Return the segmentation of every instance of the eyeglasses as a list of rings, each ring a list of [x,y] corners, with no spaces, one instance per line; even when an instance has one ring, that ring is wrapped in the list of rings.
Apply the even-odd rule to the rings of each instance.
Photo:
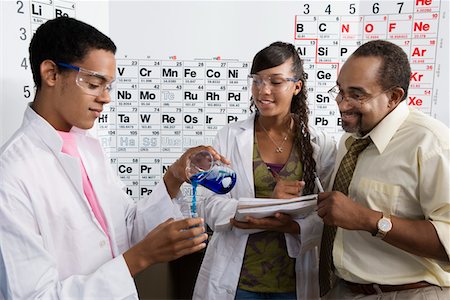
[[[289,82],[296,82],[299,80],[294,78],[285,77],[281,75],[275,75],[263,76],[256,74],[249,74],[248,77],[248,84],[249,88],[258,90],[262,88],[265,84],[273,93],[279,92],[283,92],[287,90],[289,86]]]
[[[391,87],[375,95],[373,95],[367,94],[357,90],[353,91],[351,91],[348,95],[344,95],[343,91],[341,91],[338,85],[336,85],[328,91],[328,93],[331,97],[333,99],[339,104],[344,100],[348,103],[354,104],[354,105],[367,103],[368,102],[373,99],[387,92],[393,88],[394,87]]]
[[[78,72],[76,79],[76,84],[83,89],[84,93],[94,96],[100,96],[105,90],[109,92],[113,89],[114,78],[110,78],[110,77],[94,71],[88,70],[72,65],[61,62],[57,62],[56,64],[61,67],[70,69],[74,70]]]

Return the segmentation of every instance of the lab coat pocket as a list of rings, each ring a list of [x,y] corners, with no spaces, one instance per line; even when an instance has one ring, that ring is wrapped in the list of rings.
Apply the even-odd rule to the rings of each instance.
[[[387,183],[363,177],[360,181],[358,188],[357,201],[361,203],[366,206],[379,211],[392,213],[395,209],[399,197],[400,191],[400,186]]]

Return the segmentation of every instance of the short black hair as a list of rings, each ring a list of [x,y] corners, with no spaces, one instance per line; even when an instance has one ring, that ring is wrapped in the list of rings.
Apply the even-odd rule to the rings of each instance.
[[[383,40],[373,40],[375,41],[370,41],[360,46],[350,57],[378,57],[382,59],[382,63],[378,71],[378,84],[385,90],[394,87],[401,87],[405,93],[402,100],[406,99],[410,82],[411,70],[410,64],[407,55],[399,45]]]
[[[30,61],[34,81],[38,90],[41,86],[40,66],[43,61],[48,59],[57,62],[63,62],[71,64],[75,62],[82,61],[90,50],[101,49],[112,52],[114,55],[117,49],[113,41],[108,37],[92,26],[76,19],[68,17],[58,17],[48,21],[40,26],[36,31],[31,41],[29,48]]]

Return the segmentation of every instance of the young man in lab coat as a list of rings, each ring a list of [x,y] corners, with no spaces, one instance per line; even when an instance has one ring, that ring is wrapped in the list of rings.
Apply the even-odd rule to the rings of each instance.
[[[200,224],[204,221],[199,218],[174,221],[173,217],[182,217],[172,202],[185,178],[184,172],[189,155],[200,148],[210,150],[218,159],[223,159],[211,148],[202,146],[189,150],[171,166],[148,199],[134,203],[122,189],[123,185],[112,171],[97,140],[87,133],[111,99],[109,93],[116,72],[115,45],[109,38],[91,26],[71,18],[62,17],[48,21],[37,29],[29,48],[33,76],[37,89],[34,101],[27,107],[22,125],[0,151],[0,299],[132,299],[138,297],[133,278],[139,272],[156,263],[169,261],[204,248],[207,236]]]

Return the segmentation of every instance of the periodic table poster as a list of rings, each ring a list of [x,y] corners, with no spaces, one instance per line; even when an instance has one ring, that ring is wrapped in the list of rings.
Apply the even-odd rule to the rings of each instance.
[[[449,21],[449,0],[386,0],[354,1],[108,1],[104,10],[94,10],[98,16],[105,13],[109,22],[104,32],[109,34],[118,46],[116,80],[111,102],[105,109],[94,129],[118,174],[127,186],[126,191],[136,201],[149,194],[172,162],[187,148],[202,144],[211,144],[218,129],[225,125],[248,117],[250,95],[246,85],[252,59],[256,52],[275,41],[286,41],[294,44],[305,63],[311,124],[324,130],[338,139],[342,133],[339,112],[327,92],[335,83],[340,69],[347,58],[362,43],[375,39],[385,39],[400,45],[409,56],[412,69],[408,104],[440,120],[449,125]],[[29,6],[29,24],[37,27],[36,14],[44,1],[56,11],[56,3],[68,9],[69,14],[83,20],[87,9],[81,13],[79,8],[100,5],[96,2],[39,0],[41,1],[19,1]],[[32,97],[32,83],[18,86],[16,95]],[[97,26],[93,17],[88,22]],[[184,192],[190,193],[187,186]]]

